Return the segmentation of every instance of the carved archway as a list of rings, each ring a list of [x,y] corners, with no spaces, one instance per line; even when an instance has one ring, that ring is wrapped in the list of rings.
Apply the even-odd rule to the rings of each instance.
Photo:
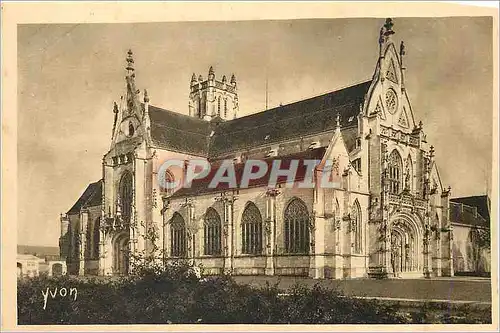
[[[421,222],[418,217],[412,214],[400,212],[391,217],[389,243],[390,241],[390,270],[394,276],[400,276],[406,273],[412,273],[423,272],[424,261],[423,260],[423,227]]]
[[[128,274],[129,268],[129,258],[130,254],[129,247],[129,235],[126,231],[118,234],[114,237],[112,242],[113,254],[113,273],[116,275],[124,275]]]

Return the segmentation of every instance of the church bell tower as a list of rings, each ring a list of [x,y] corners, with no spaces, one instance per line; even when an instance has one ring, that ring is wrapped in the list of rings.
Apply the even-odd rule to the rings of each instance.
[[[230,120],[236,118],[238,113],[238,102],[236,78],[233,73],[229,82],[224,74],[220,80],[216,79],[215,73],[213,67],[209,68],[208,77],[205,81],[201,75],[198,77],[193,73],[190,85],[189,114],[191,116],[210,121],[215,118],[220,118],[224,120]]]

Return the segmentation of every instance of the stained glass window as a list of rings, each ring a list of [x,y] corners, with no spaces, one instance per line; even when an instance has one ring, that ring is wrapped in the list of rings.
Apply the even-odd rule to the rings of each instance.
[[[362,251],[362,222],[361,209],[358,200],[356,200],[352,206],[351,217],[353,225],[354,239],[354,252],[357,253],[361,253]]]
[[[285,230],[284,229],[285,251],[288,253],[301,253],[305,254],[309,253],[310,246],[309,241],[310,237],[309,232],[309,214],[305,203],[299,199],[295,199],[290,202],[285,210],[284,218],[285,218],[284,224]]]
[[[222,227],[220,215],[213,208],[209,208],[206,212],[204,220],[204,255],[221,255],[222,251]]]
[[[133,185],[132,176],[130,172],[125,172],[122,177],[120,182],[119,189],[119,193],[121,208],[121,214],[124,222],[129,224],[132,211],[132,203],[133,199],[132,194]]]
[[[171,240],[170,238],[171,247],[171,257],[185,257],[187,254],[186,231],[186,229],[183,217],[179,213],[175,212],[171,220],[170,228]]]
[[[254,203],[249,203],[246,207],[243,213],[241,226],[242,228],[242,253],[247,254],[260,254],[262,251],[262,218],[259,210]]]
[[[389,192],[393,194],[399,194],[402,190],[401,186],[402,180],[402,162],[401,158],[399,154],[395,149],[389,156],[388,167],[388,174],[389,188]]]

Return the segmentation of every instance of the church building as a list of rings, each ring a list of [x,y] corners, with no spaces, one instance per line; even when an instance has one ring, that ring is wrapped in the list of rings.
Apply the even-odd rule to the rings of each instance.
[[[211,66],[206,78],[192,74],[187,112],[181,114],[152,105],[146,90],[143,94],[136,87],[133,53],[129,51],[127,59],[126,94],[115,106],[110,150],[102,158],[102,179],[89,185],[77,202],[61,219],[61,254],[66,258],[70,274],[121,275],[130,272],[130,253],[154,254],[166,261],[186,259],[202,267],[205,274],[290,275],[333,279],[368,277],[379,278],[453,276],[453,226],[450,220],[450,188],[442,184],[433,147],[427,140],[422,122],[416,120],[405,84],[405,45],[394,41],[393,21],[388,18],[380,31],[378,54],[374,55],[375,68],[371,79],[332,92],[245,116],[239,116],[238,87],[235,75],[218,77]],[[250,159],[268,162],[312,159],[331,162],[333,177],[338,180],[338,187],[326,189],[317,183],[310,188],[301,188],[283,178],[273,187],[268,186],[266,175],[247,186],[228,186],[210,187],[205,179],[195,179],[190,187],[169,188],[159,179],[180,180],[186,176],[186,167],[162,169],[163,162],[174,159],[183,161],[204,160],[215,168],[229,160],[240,171]],[[146,237],[152,232],[157,235],[154,239]],[[293,182],[302,180],[298,175]]]

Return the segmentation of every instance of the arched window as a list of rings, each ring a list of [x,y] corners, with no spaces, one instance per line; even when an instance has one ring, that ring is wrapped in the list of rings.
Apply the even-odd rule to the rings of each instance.
[[[93,240],[92,244],[93,250],[91,255],[93,259],[98,259],[99,257],[100,229],[100,217],[95,220],[93,231]]]
[[[361,210],[360,205],[357,199],[356,200],[353,205],[351,210],[352,230],[354,233],[354,252],[357,253],[361,253],[362,251],[362,221]]]
[[[86,226],[85,243],[85,248],[84,255],[85,259],[90,259],[92,254],[91,252],[92,250],[92,239],[93,241],[92,232],[92,226],[90,222],[88,221]]]
[[[285,223],[284,224],[285,251],[288,253],[301,253],[305,254],[309,253],[310,246],[309,241],[310,237],[309,232],[309,216],[307,208],[304,202],[299,199],[295,199],[290,202],[285,210],[284,219]]]
[[[218,100],[218,110],[217,114],[220,118],[221,114],[221,98],[219,95]]]
[[[73,244],[73,257],[74,261],[79,261],[80,255],[80,222],[77,222],[74,226],[74,230],[72,230],[72,234],[73,238],[72,242]]]
[[[243,213],[241,227],[242,225],[242,253],[247,254],[258,254],[262,253],[262,218],[259,210],[255,204],[251,202],[246,207]]]
[[[224,117],[227,118],[227,110],[228,112],[227,105],[227,98],[225,98],[224,101]]]
[[[169,195],[173,194],[174,190],[175,179],[172,173],[168,170],[165,173],[165,177],[164,182],[161,187],[163,193],[169,196]]]
[[[185,222],[183,218],[180,214],[176,212],[173,216],[171,220],[170,228],[171,240],[171,257],[186,257],[187,253],[186,230]]]
[[[222,243],[222,230],[221,218],[214,208],[210,208],[205,212],[204,225],[204,255],[221,255]]]
[[[130,172],[125,172],[122,177],[120,182],[119,189],[119,195],[121,207],[121,211],[122,217],[125,223],[129,223],[132,211],[132,204],[133,198],[132,194],[133,184],[132,176]]]
[[[399,194],[402,190],[402,160],[399,154],[396,150],[393,150],[389,157],[388,166],[388,174],[389,188],[389,192],[393,194]]]

